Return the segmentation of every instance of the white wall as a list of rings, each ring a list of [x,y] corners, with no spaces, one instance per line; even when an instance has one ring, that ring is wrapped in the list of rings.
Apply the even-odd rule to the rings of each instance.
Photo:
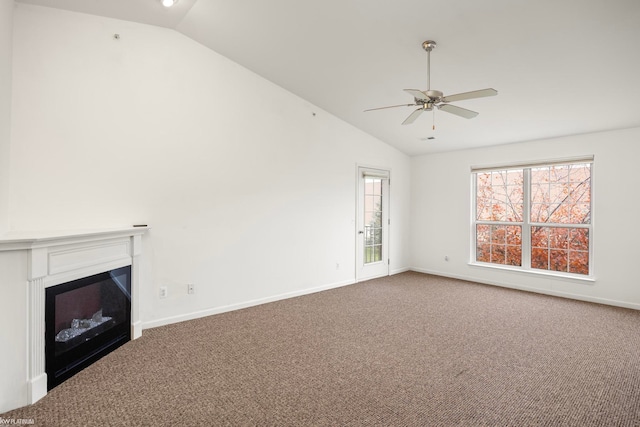
[[[640,239],[640,228],[634,225],[640,206],[638,195],[637,161],[640,157],[640,128],[499,146],[485,149],[459,151],[412,158],[412,235],[411,239],[412,269],[477,281],[607,303],[640,309],[640,289],[637,285],[637,243]],[[547,159],[575,157],[588,154],[596,155],[593,170],[593,219],[594,269],[596,280],[593,284],[471,266],[467,265],[470,260],[470,209],[471,205],[470,166],[486,165]],[[446,254],[450,257],[448,262],[443,259]]]
[[[15,15],[10,227],[14,230],[91,228],[144,223],[153,227],[143,242],[146,287],[142,291],[142,317],[147,326],[303,292],[353,282],[355,272],[356,163],[391,168],[393,181],[392,210],[397,220],[391,235],[391,269],[396,272],[408,268],[409,158],[403,154],[174,31],[160,28],[18,3]],[[170,297],[160,300],[158,286],[168,286]],[[187,295],[186,283],[195,283],[196,296]]]
[[[26,270],[26,258],[19,254],[0,253],[0,326],[0,363],[0,413],[24,404],[27,398],[26,379],[27,375],[26,352],[26,317],[25,313],[27,297],[26,288],[13,267],[22,265]],[[12,66],[12,43],[14,2],[0,0],[0,235],[7,231],[9,226],[8,208],[9,204],[9,186],[11,118]]]
[[[4,0],[0,2],[0,235],[8,230],[9,224],[8,212],[9,196],[9,166],[11,117],[12,57],[12,47],[13,15],[14,5],[13,1]]]

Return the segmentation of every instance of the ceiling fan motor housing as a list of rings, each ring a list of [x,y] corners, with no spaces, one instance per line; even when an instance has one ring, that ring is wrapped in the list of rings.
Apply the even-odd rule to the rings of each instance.
[[[443,97],[443,92],[436,90],[428,90],[424,92],[426,96],[427,96],[433,100],[434,101],[436,101]]]

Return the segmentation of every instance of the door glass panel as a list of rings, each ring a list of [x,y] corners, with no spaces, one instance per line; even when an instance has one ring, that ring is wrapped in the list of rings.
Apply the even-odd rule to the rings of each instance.
[[[378,245],[382,244],[382,230],[380,229],[374,231],[374,244]]]
[[[365,202],[364,217],[365,238],[364,239],[364,264],[382,261],[382,209],[382,178],[365,177],[364,187],[364,198]]]

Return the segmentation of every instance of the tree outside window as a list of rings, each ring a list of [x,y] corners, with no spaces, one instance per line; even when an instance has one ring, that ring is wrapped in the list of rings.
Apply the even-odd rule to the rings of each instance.
[[[528,270],[544,270],[583,275],[590,275],[591,193],[591,162],[587,162],[484,171],[475,173],[475,262],[513,266]]]

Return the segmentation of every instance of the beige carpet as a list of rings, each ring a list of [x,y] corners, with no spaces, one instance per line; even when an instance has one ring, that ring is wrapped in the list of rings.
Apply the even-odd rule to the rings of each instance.
[[[453,426],[640,426],[640,312],[493,287],[416,273],[402,274],[256,307],[144,331],[143,337],[122,347],[53,390],[37,404],[1,415],[5,418],[35,419],[35,425],[68,426]]]

